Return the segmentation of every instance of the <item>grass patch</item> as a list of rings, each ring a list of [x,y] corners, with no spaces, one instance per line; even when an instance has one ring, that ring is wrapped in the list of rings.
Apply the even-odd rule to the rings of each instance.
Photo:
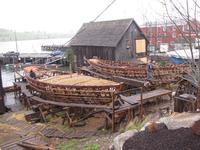
[[[100,150],[100,146],[97,144],[88,144],[90,145],[85,145],[83,149],[84,150]]]
[[[130,130],[137,129],[135,130],[140,130],[147,122],[147,118],[146,118],[142,120],[137,117],[135,119],[127,124],[125,128],[121,128],[120,132],[124,132]]]
[[[72,139],[74,140],[69,140],[68,142],[60,144],[58,147],[58,150],[80,150],[78,149],[85,150],[100,150],[100,145],[98,144],[91,144],[83,145],[83,144],[80,140],[76,140]]]
[[[74,140],[71,140],[66,143],[62,143],[64,144],[59,145],[58,150],[77,150],[78,148],[78,141]]]
[[[65,112],[63,111],[60,112],[59,111],[56,115],[60,117],[64,117],[65,116]]]

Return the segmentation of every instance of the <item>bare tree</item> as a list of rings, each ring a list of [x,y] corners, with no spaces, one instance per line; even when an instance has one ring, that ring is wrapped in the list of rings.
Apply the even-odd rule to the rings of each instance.
[[[188,57],[188,61],[192,72],[188,75],[192,78],[192,82],[198,87],[198,93],[197,98],[200,103],[200,45],[199,41],[200,37],[200,23],[198,20],[197,16],[199,16],[200,10],[200,5],[198,1],[196,0],[160,0],[160,1],[163,5],[165,12],[167,16],[171,22],[179,32],[181,35],[181,36],[189,46],[190,54],[191,54],[191,58]],[[194,39],[192,38],[196,37],[197,41],[197,47],[199,51],[199,57],[198,61],[195,60],[194,53],[193,43]],[[180,20],[187,24],[187,34],[180,29],[177,20]]]

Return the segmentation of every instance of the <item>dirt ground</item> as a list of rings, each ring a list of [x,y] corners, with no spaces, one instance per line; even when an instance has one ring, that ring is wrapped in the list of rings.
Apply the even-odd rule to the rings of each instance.
[[[62,150],[66,149],[73,150],[80,148],[78,149],[83,149],[88,150],[86,149],[97,150],[102,150],[109,149],[109,147],[112,143],[114,137],[118,134],[112,134],[110,130],[106,130],[101,128],[103,125],[103,120],[99,116],[89,119],[86,121],[86,125],[81,127],[69,128],[66,124],[62,126],[62,119],[58,117],[56,118],[50,118],[48,123],[45,124],[41,123],[33,123],[33,124],[26,121],[24,117],[24,112],[25,114],[26,110],[20,110],[22,111],[4,113],[6,114],[0,116],[0,145],[6,142],[11,141],[18,139],[19,139],[33,135],[41,136],[41,131],[48,128],[53,128],[61,130],[63,132],[67,132],[71,131],[76,132],[82,131],[80,132],[89,131],[94,132],[94,135],[92,136],[87,137],[79,139],[74,139],[48,138],[43,136],[43,140],[52,146]]]
[[[10,141],[14,141],[31,136],[40,136],[41,140],[42,140],[52,147],[54,147],[59,150],[75,150],[79,149],[84,150],[108,150],[112,144],[115,137],[122,132],[126,130],[134,128],[134,129],[141,128],[145,122],[133,122],[133,125],[127,127],[127,129],[120,128],[119,132],[113,134],[110,130],[103,129],[105,121],[101,115],[97,115],[84,121],[85,125],[81,125],[77,127],[69,127],[66,122],[63,126],[62,123],[62,114],[55,117],[51,116],[52,115],[47,116],[48,123],[31,123],[26,121],[24,115],[28,111],[22,106],[18,103],[17,107],[12,107],[12,112],[10,112],[0,115],[0,148],[1,145]],[[93,134],[89,136],[87,135],[83,138],[84,137],[68,138],[59,138],[55,136],[50,138],[44,135],[43,131],[48,129],[55,129],[61,132],[61,134],[65,135],[73,133],[72,135],[77,133],[92,132]],[[152,118],[157,118],[157,114],[150,117],[149,119],[152,120]]]
[[[20,138],[36,134],[40,131],[39,130],[43,128],[45,126],[42,124],[31,124],[25,121],[24,115],[24,111],[21,111],[17,112],[10,112],[0,116],[0,144],[2,144],[11,140],[20,139]]]

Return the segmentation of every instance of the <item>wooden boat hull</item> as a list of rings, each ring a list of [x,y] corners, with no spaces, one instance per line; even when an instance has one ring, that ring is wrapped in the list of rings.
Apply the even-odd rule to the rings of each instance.
[[[91,65],[89,66],[97,72],[108,76],[118,76],[122,77],[131,78],[142,80],[147,80],[147,77],[146,64],[133,63],[129,62],[116,61],[112,61],[97,59],[90,59],[86,61]],[[182,64],[180,65],[171,65],[160,67],[162,66],[155,66],[154,73],[154,80],[157,81],[161,82],[168,81],[174,81],[176,76],[177,76],[190,72],[191,70],[189,66],[189,65]]]
[[[76,74],[60,75],[50,76],[45,78],[41,77],[41,78],[34,79],[29,76],[28,71],[29,69],[25,68],[26,79],[29,84],[30,88],[31,89],[38,92],[42,97],[45,97],[45,99],[56,101],[69,103],[88,104],[96,104],[105,105],[109,104],[112,100],[113,92],[121,90],[122,86],[122,84],[107,80],[81,75]],[[38,70],[38,73],[36,68],[36,73],[40,74]]]

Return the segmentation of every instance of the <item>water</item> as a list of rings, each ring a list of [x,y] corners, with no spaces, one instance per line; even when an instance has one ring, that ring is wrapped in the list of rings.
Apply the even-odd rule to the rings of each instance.
[[[3,87],[5,87],[12,86],[14,81],[14,73],[12,69],[8,67],[4,66],[2,66],[2,77]]]
[[[61,39],[49,39],[37,40],[33,40],[17,41],[18,49],[19,52],[22,53],[40,53],[45,52],[41,50],[41,46],[44,45],[62,45],[66,43],[69,39],[65,38]],[[14,73],[12,69],[8,66],[2,66],[2,75],[3,87],[5,87],[12,86],[14,81]],[[16,51],[16,43],[15,41],[12,41],[8,42],[0,42],[0,53],[5,53],[9,51]],[[12,93],[7,93],[5,97],[5,105],[8,106],[15,105],[19,103],[16,99],[15,101],[14,94]],[[65,68],[64,70],[66,70]]]
[[[44,45],[62,45],[66,43],[69,39],[70,38],[63,38],[61,39],[49,39],[31,40],[17,41],[18,49],[19,52],[22,53],[40,53],[45,52],[41,50],[41,46]],[[3,87],[5,87],[13,85],[14,79],[14,75],[13,71],[10,67],[2,66],[2,73]],[[5,53],[9,51],[16,51],[16,42],[14,41],[11,41],[7,42],[0,42],[0,53]]]
[[[12,86],[14,81],[14,73],[12,68],[8,66],[2,66],[1,71],[2,69],[2,77],[3,87],[5,87]],[[5,105],[9,108],[13,109],[11,110],[21,108],[21,105],[18,99],[15,99],[14,94],[15,93],[7,93],[4,98]],[[65,71],[69,70],[70,69],[66,66],[62,67],[61,67],[58,69]],[[23,70],[19,71],[22,73],[23,73]],[[55,67],[54,68],[55,70]],[[15,106],[17,107],[14,107]]]
[[[44,45],[62,45],[66,43],[69,39],[70,38],[64,38],[60,39],[49,39],[31,40],[17,41],[18,51],[21,53],[40,53],[45,52],[41,50],[41,46]],[[11,41],[7,42],[0,42],[0,53],[5,53],[9,51],[16,51],[16,42],[14,41]]]
[[[14,73],[11,69],[4,66],[2,66],[2,77],[3,87],[12,86],[14,81]],[[9,107],[10,106],[15,105],[19,102],[14,98],[14,94],[12,93],[7,93],[4,98],[5,105]]]

